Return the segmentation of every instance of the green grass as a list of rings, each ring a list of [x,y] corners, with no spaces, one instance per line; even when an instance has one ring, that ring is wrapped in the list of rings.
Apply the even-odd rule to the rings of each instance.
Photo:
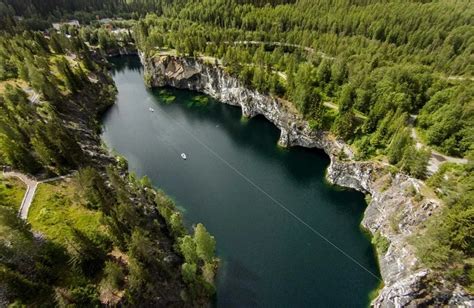
[[[76,178],[72,178],[65,180],[47,183],[42,183],[38,186],[34,200],[29,212],[28,221],[31,225],[33,231],[40,232],[49,240],[61,246],[70,254],[74,249],[74,243],[73,228],[82,232],[90,239],[97,243],[110,239],[108,227],[101,223],[103,215],[99,210],[90,209],[86,207],[87,202],[83,195],[82,190]],[[72,268],[68,262],[57,265],[56,269],[59,274],[59,279],[56,283],[57,286],[67,288],[74,288],[91,284],[95,285],[99,291],[99,286],[103,277],[103,273],[99,272],[93,278],[85,276],[85,274],[79,270]]]
[[[75,179],[69,179],[65,181],[47,183],[43,183],[38,186],[35,198],[29,212],[28,220],[34,230],[42,233],[50,240],[67,247],[72,239],[72,228],[75,228],[83,232],[92,238],[103,234],[107,232],[106,228],[100,223],[102,214],[98,211],[87,209],[84,201],[80,193],[80,189]]]
[[[17,211],[19,210],[22,201],[26,190],[26,185],[17,178],[12,177],[8,178],[0,177],[0,189],[4,198],[0,200],[0,206],[7,206],[12,208]]]

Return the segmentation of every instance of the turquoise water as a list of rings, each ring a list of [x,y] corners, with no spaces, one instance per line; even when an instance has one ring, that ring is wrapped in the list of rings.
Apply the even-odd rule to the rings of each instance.
[[[282,149],[277,147],[279,130],[261,116],[243,121],[240,109],[220,103],[194,92],[169,89],[148,90],[144,87],[141,67],[136,57],[126,57],[113,60],[116,66],[112,73],[119,91],[117,102],[103,117],[104,128],[103,139],[107,145],[128,159],[130,168],[140,176],[147,175],[155,185],[174,198],[183,212],[188,227],[201,221],[217,239],[217,253],[222,261],[217,280],[217,294],[214,302],[216,307],[363,307],[368,305],[370,291],[377,287],[378,280],[321,238],[249,182],[253,183],[339,247],[372,273],[379,275],[372,247],[359,226],[365,206],[364,197],[361,193],[339,189],[326,183],[323,175],[330,161],[322,151],[300,148]],[[187,161],[180,157],[182,151],[188,155]]]

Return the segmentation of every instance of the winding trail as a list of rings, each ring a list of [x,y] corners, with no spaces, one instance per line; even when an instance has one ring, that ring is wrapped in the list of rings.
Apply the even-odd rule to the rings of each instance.
[[[457,76],[451,75],[453,76],[444,77],[445,79],[450,80],[465,81],[465,80],[474,81],[474,77],[461,76]]]
[[[330,56],[325,53],[321,51],[317,51],[313,48],[297,44],[287,43],[275,41],[267,41],[245,40],[243,41],[237,41],[225,42],[223,43],[238,45],[238,44],[243,45],[263,45],[276,46],[285,47],[298,48],[303,50],[309,53],[313,53],[315,52],[319,55],[324,59],[334,60],[336,58],[331,56]]]
[[[72,174],[50,178],[45,180],[39,181],[24,174],[18,172],[10,171],[8,172],[3,172],[3,176],[7,178],[10,177],[15,177],[21,180],[27,187],[25,194],[21,203],[20,209],[18,214],[22,219],[26,220],[28,215],[29,209],[33,201],[36,191],[38,184],[45,183],[63,179],[70,177]]]

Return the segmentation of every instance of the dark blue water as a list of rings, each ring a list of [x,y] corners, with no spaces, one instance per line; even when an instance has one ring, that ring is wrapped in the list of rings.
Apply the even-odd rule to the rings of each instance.
[[[215,304],[219,307],[367,307],[369,292],[378,286],[378,280],[318,236],[249,182],[254,183],[373,273],[379,275],[372,248],[359,226],[365,204],[363,195],[357,192],[338,189],[324,182],[324,174],[330,160],[322,151],[299,148],[281,149],[276,146],[280,131],[262,117],[246,120],[242,119],[240,109],[210,100],[207,104],[200,104],[195,98],[200,94],[187,91],[167,89],[165,94],[158,89],[148,91],[143,85],[143,73],[136,57],[114,59],[116,65],[113,76],[119,91],[117,103],[105,115],[103,120],[104,130],[103,138],[107,145],[128,159],[130,168],[140,176],[147,175],[153,183],[174,198],[183,212],[188,226],[202,221],[217,240],[217,252],[222,261],[217,281],[217,292]],[[189,156],[185,162],[180,156],[183,151]],[[172,104],[165,101],[171,96],[176,97]]]

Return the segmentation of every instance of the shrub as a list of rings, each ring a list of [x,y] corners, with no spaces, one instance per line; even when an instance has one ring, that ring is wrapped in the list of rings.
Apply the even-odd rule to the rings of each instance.
[[[371,242],[375,246],[378,253],[381,254],[385,254],[389,248],[390,242],[387,238],[380,233],[380,231],[377,231],[374,235]]]
[[[108,261],[105,263],[104,276],[105,284],[114,289],[119,289],[123,287],[124,283],[125,275],[121,266],[115,262]]]

